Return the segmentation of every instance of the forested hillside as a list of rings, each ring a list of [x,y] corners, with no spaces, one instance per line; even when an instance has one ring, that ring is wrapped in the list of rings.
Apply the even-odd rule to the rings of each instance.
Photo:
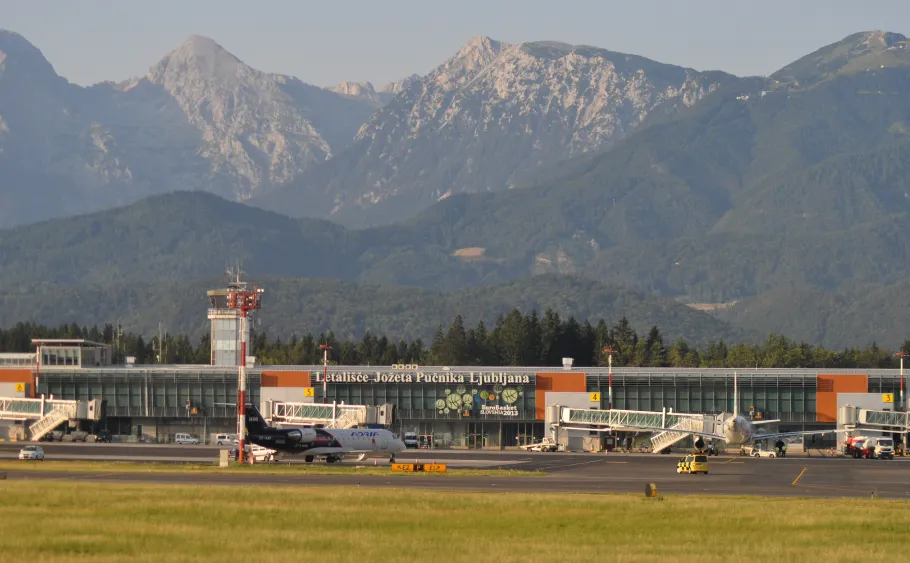
[[[318,365],[322,363],[321,343],[330,344],[332,365],[389,365],[400,363],[427,365],[528,366],[562,366],[562,358],[572,357],[576,367],[603,366],[608,362],[603,348],[613,348],[613,366],[660,367],[818,368],[896,368],[898,362],[892,350],[874,346],[836,351],[791,340],[776,334],[769,335],[759,344],[728,343],[722,340],[697,346],[680,339],[669,342],[656,325],[640,335],[624,317],[611,326],[602,320],[595,324],[564,318],[549,310],[539,317],[536,313],[524,315],[516,309],[497,318],[495,323],[467,326],[460,315],[447,325],[438,327],[431,341],[397,341],[380,334],[368,333],[359,339],[340,339],[332,332],[316,334],[295,334],[284,340],[256,329],[253,334],[252,354],[262,365]],[[20,322],[10,329],[0,329],[0,352],[32,352],[31,338],[85,338],[114,345],[117,364],[126,356],[135,356],[138,363],[187,364],[209,364],[209,340],[207,334],[197,340],[167,332],[159,343],[158,336],[144,337],[109,324],[89,328],[71,324],[54,327]],[[910,353],[910,340],[905,340],[900,350]]]

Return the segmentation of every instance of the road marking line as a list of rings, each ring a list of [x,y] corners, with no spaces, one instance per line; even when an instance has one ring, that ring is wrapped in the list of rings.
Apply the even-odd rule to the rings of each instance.
[[[554,466],[552,465],[546,467],[550,469],[561,467],[568,467],[587,464],[600,462],[603,460],[598,459],[596,460],[592,460],[584,462],[576,463],[565,465],[559,465]]]
[[[798,482],[805,472],[807,471],[808,467],[803,467],[802,471],[799,474],[794,480],[791,484],[794,486],[796,486]]]

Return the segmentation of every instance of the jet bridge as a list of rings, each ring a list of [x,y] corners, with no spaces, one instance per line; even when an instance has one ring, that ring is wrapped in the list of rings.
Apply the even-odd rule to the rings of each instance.
[[[388,426],[392,424],[392,405],[388,404],[377,406],[340,404],[299,403],[268,401],[268,405],[265,410],[267,414],[267,421],[278,426],[322,425],[331,428],[351,428],[366,424],[377,424]]]
[[[838,426],[859,432],[866,430],[880,432],[906,434],[910,432],[910,413],[899,411],[876,410],[847,405],[840,408],[838,415]]]
[[[666,429],[651,436],[652,453],[657,453],[689,436],[691,431],[706,432],[714,432],[715,425],[720,419],[712,415],[661,411],[605,410],[565,407],[561,409],[560,418],[561,425],[571,429],[597,431],[635,431],[645,427]]]
[[[99,420],[101,416],[100,401],[96,400],[85,401],[50,399],[43,397],[39,398],[0,397],[0,419],[24,422],[35,420],[29,427],[29,440],[37,441],[62,423],[71,420]]]

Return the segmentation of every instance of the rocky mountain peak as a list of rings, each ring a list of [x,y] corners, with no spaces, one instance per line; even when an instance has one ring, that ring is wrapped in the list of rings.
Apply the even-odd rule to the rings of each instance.
[[[798,86],[805,86],[837,76],[896,66],[910,66],[910,43],[903,34],[875,30],[852,34],[839,41],[823,47],[801,58],[771,75],[773,80]]]
[[[355,97],[360,97],[375,98],[377,95],[375,88],[370,81],[362,82],[343,81],[332,89],[333,92]]]
[[[395,95],[407,89],[413,83],[420,80],[420,76],[415,73],[405,78],[391,82],[379,90],[379,93]]]
[[[191,35],[177,48],[169,53],[149,70],[148,77],[152,82],[161,83],[168,74],[191,74],[208,80],[225,81],[236,79],[239,74],[252,70],[236,57],[210,38],[197,35]]]
[[[431,74],[434,82],[441,85],[446,84],[456,87],[470,80],[497,58],[503,50],[511,45],[497,41],[485,36],[476,36],[467,42],[456,54],[441,65]]]
[[[51,64],[44,56],[41,51],[21,35],[11,31],[0,29],[0,78],[34,81],[37,79],[46,81],[59,79]]]

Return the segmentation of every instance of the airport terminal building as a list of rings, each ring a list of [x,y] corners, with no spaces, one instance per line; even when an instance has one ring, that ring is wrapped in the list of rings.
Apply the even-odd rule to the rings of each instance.
[[[400,434],[411,432],[430,437],[438,447],[503,448],[538,441],[546,435],[546,406],[554,405],[591,409],[609,409],[612,380],[612,409],[716,414],[733,411],[734,369],[667,368],[584,368],[571,366],[526,368],[447,366],[265,366],[248,357],[248,398],[268,419],[277,405],[339,404],[378,407],[385,413],[381,422]],[[232,297],[246,286],[238,279],[226,288],[208,291],[211,338],[211,365],[137,365],[128,357],[123,365],[113,365],[110,345],[82,340],[33,340],[34,353],[0,354],[0,425],[24,435],[23,405],[49,413],[46,401],[15,401],[29,397],[81,402],[94,401],[101,413],[79,423],[87,431],[106,429],[123,441],[169,441],[175,432],[188,432],[206,441],[216,432],[235,432],[241,327],[239,310],[232,308]],[[738,373],[739,411],[756,419],[780,419],[780,431],[830,428],[836,425],[839,397],[881,394],[880,409],[891,410],[899,402],[900,371],[890,370],[739,369]]]
[[[266,415],[274,402],[391,406],[390,429],[429,436],[437,447],[497,448],[520,445],[541,439],[545,434],[545,406],[552,405],[607,409],[609,405],[609,383],[612,378],[613,409],[713,414],[733,411],[733,369],[663,368],[613,368],[612,377],[606,368],[521,368],[446,366],[329,366],[324,375],[323,366],[255,366],[247,367],[249,398]],[[35,355],[15,354],[4,363],[0,354],[0,397],[41,397],[82,401],[100,399],[103,415],[95,424],[126,440],[166,441],[176,432],[189,432],[200,437],[235,430],[238,367],[218,365],[105,365],[103,352],[87,354],[80,349],[102,346],[94,343],[41,341],[40,363],[35,364]],[[897,403],[900,385],[900,370],[738,369],[739,411],[758,419],[779,419],[781,431],[834,427],[839,393],[881,394]],[[83,357],[99,358],[87,364],[81,362]]]

